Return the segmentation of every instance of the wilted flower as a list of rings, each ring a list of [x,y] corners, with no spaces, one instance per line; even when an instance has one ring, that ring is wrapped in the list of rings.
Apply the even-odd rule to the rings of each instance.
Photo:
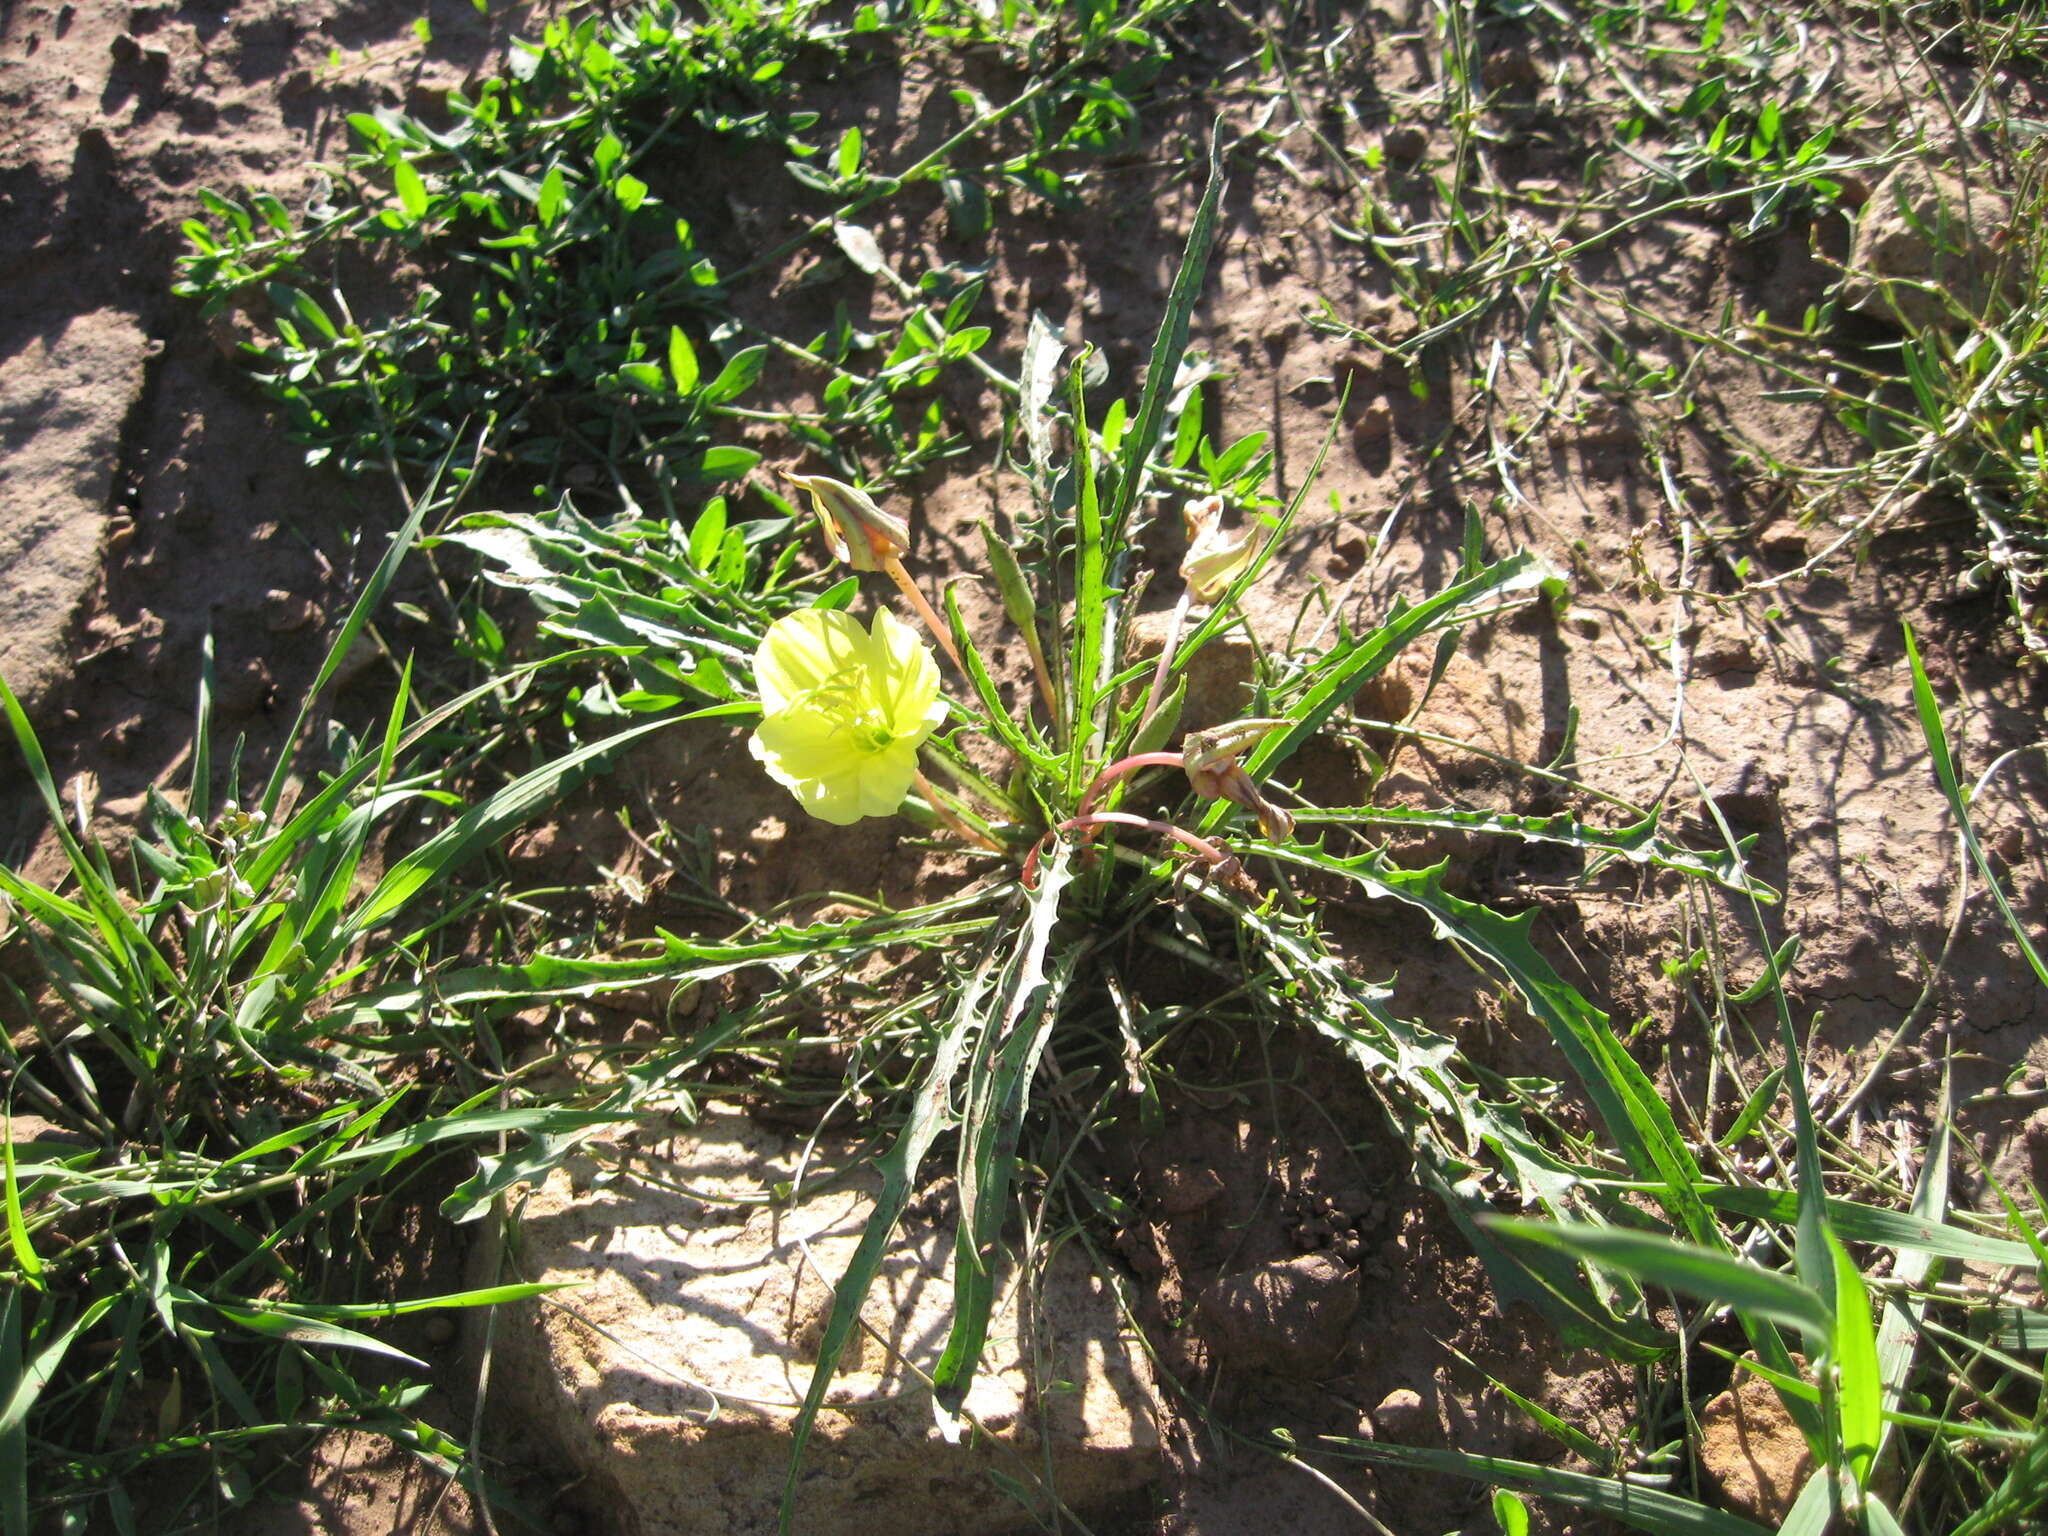
[[[1268,840],[1282,842],[1291,836],[1295,820],[1290,813],[1267,800],[1242,763],[1242,757],[1269,736],[1292,727],[1292,722],[1284,719],[1250,719],[1198,732],[1189,732],[1183,742],[1183,768],[1194,792],[1203,799],[1223,799],[1254,811]]]
[[[882,510],[866,493],[855,487],[823,475],[795,475],[787,478],[808,490],[831,555],[857,572],[885,570],[909,549],[910,537],[906,521]]]
[[[808,814],[835,825],[849,825],[865,816],[891,814],[899,807],[917,772],[917,750],[945,716],[937,668],[928,645],[886,610],[878,612],[869,631],[841,611],[808,610],[784,617],[770,627],[755,657],[764,718],[748,745],[773,778],[791,790]]]
[[[1224,533],[1221,524],[1225,504],[1221,495],[1212,495],[1188,504],[1183,510],[1190,545],[1179,570],[1193,595],[1202,602],[1214,602],[1257,555],[1263,543],[1262,530],[1252,523],[1233,533]]]

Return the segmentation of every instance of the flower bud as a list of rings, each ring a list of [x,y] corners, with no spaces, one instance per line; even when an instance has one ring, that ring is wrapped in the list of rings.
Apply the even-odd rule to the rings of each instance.
[[[1009,620],[1020,629],[1030,629],[1035,625],[1036,605],[1031,590],[1013,551],[998,536],[989,524],[983,520],[978,525],[992,574]]]
[[[823,475],[794,475],[786,478],[808,490],[831,556],[859,572],[883,571],[909,549],[910,535],[906,521],[882,510],[863,490]]]

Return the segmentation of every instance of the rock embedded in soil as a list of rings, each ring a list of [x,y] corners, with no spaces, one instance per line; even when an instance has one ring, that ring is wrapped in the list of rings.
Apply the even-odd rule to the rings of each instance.
[[[1749,758],[1714,782],[1707,796],[1735,832],[1763,832],[1776,825],[1780,819],[1779,782],[1756,758]]]
[[[1802,1434],[1787,1413],[1774,1388],[1764,1379],[1744,1372],[1734,1386],[1710,1401],[1701,1413],[1700,1467],[1719,1489],[1729,1511],[1776,1527],[1792,1507],[1812,1471],[1812,1454]]]
[[[866,1166],[849,1168],[842,1184],[785,1206],[731,1203],[794,1177],[804,1144],[715,1105],[697,1127],[634,1162],[668,1188],[617,1175],[579,1193],[559,1170],[525,1203],[503,1277],[575,1283],[559,1307],[543,1301],[499,1315],[493,1405],[539,1434],[600,1497],[619,1530],[637,1536],[764,1536],[775,1529],[795,1407],[807,1392],[835,1281],[851,1260],[879,1182]],[[1152,1377],[1110,1291],[1071,1248],[1055,1258],[1028,1310],[1009,1279],[966,1408],[982,1428],[952,1447],[937,1434],[930,1396],[902,1360],[928,1374],[948,1336],[953,1227],[914,1219],[894,1237],[845,1354],[805,1460],[795,1526],[806,1533],[932,1532],[991,1533],[1039,1529],[1022,1505],[997,1490],[991,1471],[1034,1487],[1049,1463],[1061,1499],[1084,1518],[1149,1485],[1161,1472]],[[806,1178],[821,1181],[826,1170],[814,1156]]]
[[[1439,1436],[1439,1424],[1427,1401],[1414,1389],[1400,1388],[1389,1392],[1371,1412],[1369,1419],[1375,1438],[1408,1445],[1422,1445],[1434,1442]]]
[[[70,628],[97,584],[125,421],[141,394],[149,342],[133,316],[111,309],[56,320],[0,365],[0,674],[33,711],[68,673]]]
[[[1241,632],[1224,632],[1206,642],[1182,674],[1187,688],[1178,724],[1181,731],[1206,729],[1242,718],[1247,714],[1255,663],[1254,648]],[[1172,615],[1167,612],[1139,614],[1131,624],[1132,655],[1154,662],[1165,643]],[[1193,613],[1186,619],[1176,645],[1185,643],[1203,617]],[[1149,670],[1142,681],[1134,686],[1130,698],[1134,704],[1150,684]]]
[[[1875,187],[1858,217],[1842,294],[1851,307],[1913,328],[1961,329],[1995,299],[2012,297],[2019,268],[2015,258],[2002,258],[1994,244],[2012,216],[2010,200],[1982,186],[1967,185],[1961,177],[1907,160]]]
[[[1242,1366],[1311,1379],[1332,1373],[1348,1340],[1349,1328],[1361,1300],[1356,1272],[1327,1253],[1312,1253],[1286,1260],[1276,1260],[1216,1280],[1201,1294],[1200,1307],[1217,1353]]]

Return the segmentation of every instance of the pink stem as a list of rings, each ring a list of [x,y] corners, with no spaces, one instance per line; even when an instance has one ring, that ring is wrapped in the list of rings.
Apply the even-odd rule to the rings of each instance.
[[[1096,802],[1106,788],[1117,779],[1147,766],[1184,767],[1184,755],[1179,752],[1160,751],[1135,754],[1105,767],[1097,776],[1084,795],[1079,808],[1079,815],[1086,816],[1091,813]]]
[[[1059,832],[1090,829],[1106,825],[1130,826],[1149,830],[1171,838],[1194,853],[1208,866],[1217,867],[1236,863],[1234,858],[1211,842],[1183,828],[1161,821],[1137,816],[1129,813],[1109,811],[1081,814],[1060,823],[1037,842],[1028,856],[1020,877],[1027,889],[1036,889],[1038,865],[1044,848]]]

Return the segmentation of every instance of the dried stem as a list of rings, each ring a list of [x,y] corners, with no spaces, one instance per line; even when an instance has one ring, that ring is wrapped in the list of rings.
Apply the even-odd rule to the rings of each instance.
[[[1133,739],[1141,737],[1161,706],[1167,677],[1192,600],[1192,589],[1184,589],[1171,615],[1148,692],[1143,713]]]

